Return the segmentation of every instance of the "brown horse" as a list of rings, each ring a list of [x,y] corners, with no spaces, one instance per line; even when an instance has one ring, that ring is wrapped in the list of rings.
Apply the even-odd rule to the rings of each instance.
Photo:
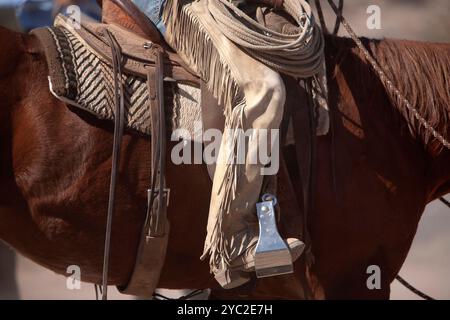
[[[332,299],[355,298],[388,299],[389,287],[407,255],[425,205],[450,190],[450,151],[439,149],[439,144],[420,128],[403,105],[391,102],[379,80],[353,43],[347,39],[327,37],[326,47],[332,117],[332,134],[317,139],[317,147],[313,209],[309,219],[315,262],[311,268],[305,268],[303,260],[296,263],[296,274],[255,281],[253,286],[230,291],[213,291],[214,297],[291,298],[325,298]],[[112,124],[70,108],[52,96],[48,87],[46,62],[40,45],[33,36],[0,29],[0,133],[0,238],[36,262],[58,273],[65,274],[67,266],[74,264],[81,266],[82,281],[101,283],[103,250],[112,144]],[[169,216],[172,225],[167,256],[159,286],[166,288],[218,288],[208,271],[208,263],[199,260],[203,247],[211,184],[205,165],[175,165],[168,161],[167,182],[171,189]],[[444,136],[449,137],[450,45],[387,40],[367,41],[366,43],[417,108]],[[113,224],[109,284],[125,285],[133,268],[140,230],[144,217],[150,170],[150,144],[147,138],[127,132],[123,141],[117,198],[117,207]],[[379,265],[381,272],[381,289],[369,290],[366,284],[369,265]]]

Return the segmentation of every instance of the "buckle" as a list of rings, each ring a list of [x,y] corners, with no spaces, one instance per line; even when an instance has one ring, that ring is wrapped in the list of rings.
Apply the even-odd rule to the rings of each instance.
[[[154,195],[157,199],[159,195],[159,189],[151,190],[153,189],[148,189],[147,192],[148,199],[147,210],[149,217],[148,216],[149,222],[146,240],[149,241],[153,238],[159,238],[164,236],[166,227],[165,225],[166,221],[166,216],[159,216],[160,209],[155,211],[155,207],[150,208],[151,195]],[[166,206],[170,205],[169,204],[170,192],[170,188],[166,188],[163,190],[166,201]]]
[[[155,194],[155,200],[159,195],[159,189],[154,189],[156,190],[152,191],[152,189],[147,189],[148,205],[150,204],[150,200],[153,192]],[[170,188],[165,188],[164,191],[164,196],[166,199],[166,205],[168,208],[170,201]]]

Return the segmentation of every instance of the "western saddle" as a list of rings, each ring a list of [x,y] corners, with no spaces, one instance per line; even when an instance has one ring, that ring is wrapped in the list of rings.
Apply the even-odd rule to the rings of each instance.
[[[123,70],[142,75],[142,63],[139,57],[149,56],[145,63],[148,88],[150,93],[151,127],[151,179],[148,194],[148,205],[147,214],[141,237],[134,269],[126,288],[119,288],[123,293],[151,297],[159,279],[160,272],[164,262],[168,239],[169,227],[166,214],[169,198],[169,191],[165,183],[166,137],[164,97],[164,80],[186,82],[197,87],[203,85],[198,76],[186,67],[179,57],[169,47],[164,41],[162,36],[147,16],[140,11],[130,0],[98,0],[102,8],[102,22],[108,25],[115,25],[133,32],[137,36],[148,40],[147,46],[128,48],[119,44],[111,29],[105,28],[94,37],[86,35],[86,41],[107,59],[113,67],[115,94],[114,140],[105,245],[102,283],[103,291],[102,299],[107,299],[108,269],[112,220],[114,211],[115,195],[120,149],[124,127],[124,96],[121,78]],[[280,173],[277,178],[283,180],[283,184],[289,186],[279,197],[279,203],[287,208],[285,216],[296,221],[296,225],[306,225],[305,217],[299,217],[299,206],[285,162],[282,159]],[[286,115],[281,128],[282,137],[286,135],[289,122],[292,116],[297,123],[311,123],[311,111],[297,111],[291,106],[298,104],[300,100],[309,101],[302,90],[295,90],[301,92],[288,95],[285,111]],[[208,113],[217,111],[216,115],[207,114],[210,123],[203,126],[221,128],[224,122],[218,105],[216,109],[211,103],[217,103],[206,90],[202,90],[202,100],[205,93],[208,100]],[[303,140],[295,149],[310,150],[309,140],[314,133],[312,125],[306,128],[307,132],[300,132],[294,127],[294,136]],[[310,177],[311,157],[306,162],[306,172],[300,172],[303,177]],[[284,229],[289,233],[299,232],[306,237],[304,229],[291,231],[293,223],[291,227],[284,225]],[[300,88],[294,80],[286,77],[287,84]],[[304,191],[309,189],[309,178],[302,182]],[[136,53],[133,58],[133,50],[150,52],[150,55]],[[304,201],[304,212],[308,202]],[[295,211],[295,218],[291,215]]]
[[[164,41],[159,31],[149,18],[137,8],[131,0],[99,0],[99,3],[102,7],[102,21],[105,23],[117,24],[143,37],[148,38],[151,42],[162,46],[166,46]]]

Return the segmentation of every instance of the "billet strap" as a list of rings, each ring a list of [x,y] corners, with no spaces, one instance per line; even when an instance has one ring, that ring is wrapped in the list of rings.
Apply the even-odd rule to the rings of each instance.
[[[122,80],[121,59],[121,49],[114,37],[108,30],[107,35],[111,48],[113,63],[114,83],[115,105],[114,134],[111,175],[109,193],[108,207],[106,231],[105,236],[104,259],[103,264],[102,287],[102,300],[107,300],[108,270],[109,272],[110,244],[111,240],[112,222],[115,209],[115,200],[120,154],[124,128],[124,92]]]

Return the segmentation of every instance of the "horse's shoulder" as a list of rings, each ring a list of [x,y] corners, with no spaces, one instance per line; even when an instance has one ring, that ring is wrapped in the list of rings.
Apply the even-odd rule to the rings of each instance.
[[[0,27],[0,41],[2,48],[0,51],[0,75],[6,74],[10,72],[12,67],[16,65],[19,58],[22,52],[24,52],[24,42],[22,37],[20,33],[4,28]]]
[[[41,90],[41,85],[46,84],[47,68],[47,64],[43,47],[39,40],[35,35],[31,34],[12,31],[4,28],[0,28],[0,44],[3,46],[0,50],[0,89],[5,90],[10,98],[17,101],[30,96],[30,92],[35,92]],[[18,88],[23,89],[10,91],[11,87]]]

